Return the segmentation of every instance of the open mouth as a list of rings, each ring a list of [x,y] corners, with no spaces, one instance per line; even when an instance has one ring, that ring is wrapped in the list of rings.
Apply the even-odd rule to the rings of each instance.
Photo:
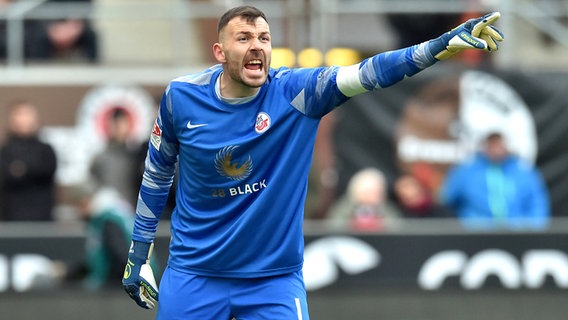
[[[245,68],[249,70],[262,70],[263,68],[263,64],[261,60],[259,59],[253,59],[255,60],[251,60],[244,65]]]

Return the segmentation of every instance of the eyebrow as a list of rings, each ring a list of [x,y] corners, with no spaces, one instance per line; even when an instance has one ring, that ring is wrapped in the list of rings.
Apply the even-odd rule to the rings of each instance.
[[[247,31],[239,31],[234,35],[238,35],[243,34],[247,36],[251,37],[253,36],[253,32]],[[268,31],[263,31],[258,34],[259,36],[270,35],[270,32]]]

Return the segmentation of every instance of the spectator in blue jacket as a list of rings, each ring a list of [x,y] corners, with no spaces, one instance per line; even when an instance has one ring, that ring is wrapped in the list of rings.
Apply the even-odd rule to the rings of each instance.
[[[449,172],[441,189],[440,198],[443,203],[452,207],[465,227],[472,228],[542,229],[547,228],[550,214],[550,209],[548,192],[538,169],[527,163],[517,156],[511,153],[502,134],[498,132],[491,132],[483,141],[482,149],[467,161],[452,168]]]

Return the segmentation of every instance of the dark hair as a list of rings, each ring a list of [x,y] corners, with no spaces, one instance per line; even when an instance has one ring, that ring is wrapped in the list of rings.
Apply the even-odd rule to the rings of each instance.
[[[128,118],[128,112],[121,106],[115,106],[113,110],[112,108],[110,115],[110,119],[115,120],[123,118]]]
[[[220,19],[218,23],[218,29],[217,27],[218,34],[234,17],[241,17],[246,19],[247,23],[252,24],[256,21],[256,19],[260,17],[264,19],[264,20],[268,22],[268,20],[263,12],[257,8],[252,6],[239,6],[231,9],[225,12]]]
[[[499,140],[504,138],[502,133],[498,131],[490,131],[486,136],[484,140],[487,142],[493,141],[495,140]]]

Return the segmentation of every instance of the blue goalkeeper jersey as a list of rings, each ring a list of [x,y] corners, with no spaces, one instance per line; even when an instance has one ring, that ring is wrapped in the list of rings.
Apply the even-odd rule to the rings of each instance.
[[[307,191],[307,182],[318,125],[322,117],[350,98],[348,92],[359,93],[359,87],[366,91],[390,85],[417,72],[435,61],[431,56],[424,56],[424,46],[414,46],[402,50],[378,55],[357,65],[355,72],[361,81],[355,85],[348,80],[343,92],[336,82],[341,67],[331,67],[270,70],[267,81],[260,89],[257,95],[245,102],[234,104],[220,98],[215,89],[215,84],[222,71],[220,64],[200,73],[175,79],[169,85],[162,98],[158,116],[151,135],[145,171],[138,201],[133,240],[148,242],[153,241],[159,218],[172,182],[177,162],[179,171],[175,208],[171,218],[171,234],[169,266],[178,270],[204,276],[243,278],[271,276],[297,271],[302,268],[304,247],[302,230],[304,203]]]

